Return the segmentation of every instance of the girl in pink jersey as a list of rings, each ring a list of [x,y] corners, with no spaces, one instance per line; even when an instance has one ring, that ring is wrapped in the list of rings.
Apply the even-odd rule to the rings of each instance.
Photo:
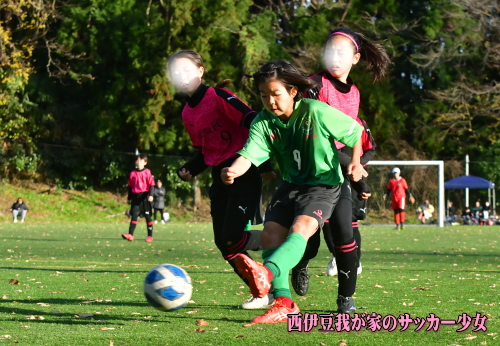
[[[365,129],[362,136],[363,151],[361,157],[361,164],[366,165],[375,153],[375,143],[366,123],[358,117],[360,94],[349,75],[351,68],[360,61],[364,61],[368,71],[372,71],[374,75],[374,81],[381,81],[385,76],[390,60],[385,50],[380,44],[369,41],[365,36],[344,27],[340,27],[331,31],[325,43],[323,55],[326,69],[310,77],[318,86],[307,93],[306,97],[317,99],[343,112],[359,122]],[[329,221],[323,227],[324,237],[330,251],[334,256],[330,262],[329,267],[336,264],[339,282],[337,303],[339,312],[354,312],[355,308],[352,296],[355,291],[360,253],[361,239],[357,222],[360,208],[366,210],[363,206],[358,205],[358,200],[365,200],[371,195],[369,187],[362,180],[358,183],[351,183],[344,171],[351,158],[351,150],[341,143],[336,142],[340,162],[345,178],[341,190],[340,198]],[[308,288],[308,274],[307,267],[309,260],[315,257],[318,251],[320,240],[318,231],[310,240],[302,261],[292,271],[292,284],[296,292],[301,295],[306,295]],[[329,275],[333,274],[330,269],[326,271]],[[352,196],[351,189],[357,192]]]
[[[122,238],[129,241],[134,241],[134,233],[139,216],[146,218],[148,237],[144,240],[147,242],[153,242],[153,236],[152,206],[153,196],[154,179],[149,169],[145,167],[148,161],[147,154],[139,154],[136,158],[136,169],[130,173],[128,183],[129,190],[128,199],[131,204],[131,219],[128,233],[122,234]]]
[[[188,95],[187,102],[182,113],[182,119],[194,146],[196,152],[195,156],[178,170],[179,177],[187,182],[211,165],[213,181],[209,193],[211,204],[211,212],[215,242],[223,256],[241,277],[235,267],[234,259],[240,252],[248,255],[247,250],[258,250],[261,244],[261,231],[254,230],[244,231],[249,221],[255,224],[261,223],[261,197],[262,179],[255,165],[234,185],[224,185],[220,178],[222,168],[230,166],[237,157],[237,152],[242,149],[248,138],[250,125],[256,114],[251,108],[226,89],[210,87],[203,84],[204,65],[201,56],[194,51],[182,50],[170,57],[168,65],[170,76],[178,90]],[[254,298],[240,306],[247,309],[264,308],[274,301],[271,296],[260,298]],[[271,171],[270,165],[267,165],[263,172]]]

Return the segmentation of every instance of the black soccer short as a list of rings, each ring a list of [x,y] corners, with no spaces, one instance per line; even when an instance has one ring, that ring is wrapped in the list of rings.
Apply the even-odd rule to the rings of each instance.
[[[139,217],[146,217],[147,214],[150,218],[152,215],[152,203],[148,201],[149,194],[148,192],[144,192],[142,193],[134,193],[131,202],[131,213],[132,215],[136,215]]]
[[[336,186],[320,185],[316,186],[310,185],[298,185],[287,182],[283,182],[278,188],[267,208],[265,216],[265,222],[272,221],[277,223],[286,228],[290,228],[295,218],[300,215],[306,215],[315,218],[318,222],[320,228],[331,215],[340,195],[340,185]]]

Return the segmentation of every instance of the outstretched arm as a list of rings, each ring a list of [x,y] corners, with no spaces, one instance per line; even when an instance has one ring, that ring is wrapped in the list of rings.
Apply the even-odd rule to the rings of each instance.
[[[352,154],[351,161],[347,168],[347,173],[350,179],[355,182],[359,181],[363,177],[367,177],[368,175],[364,169],[360,162],[360,159],[362,148],[361,138],[352,148]]]
[[[233,183],[234,179],[242,175],[248,171],[252,164],[249,160],[242,156],[239,156],[233,163],[230,167],[226,167],[222,169],[221,174],[221,178],[225,185],[229,185]]]

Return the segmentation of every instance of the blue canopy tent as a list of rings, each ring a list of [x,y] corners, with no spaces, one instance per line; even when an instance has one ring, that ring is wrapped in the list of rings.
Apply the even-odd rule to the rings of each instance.
[[[495,184],[489,180],[475,176],[469,175],[461,176],[450,180],[444,183],[445,189],[463,189],[467,188],[472,189],[488,189],[488,200],[490,203],[493,207],[493,211],[495,214],[495,208],[496,204],[495,199]],[[493,203],[490,202],[491,196],[491,192],[493,192]]]

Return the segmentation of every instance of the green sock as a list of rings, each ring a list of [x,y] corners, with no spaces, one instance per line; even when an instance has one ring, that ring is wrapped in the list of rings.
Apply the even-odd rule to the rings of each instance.
[[[264,262],[266,262],[268,258],[272,256],[272,254],[279,248],[273,248],[269,249],[264,249],[262,252],[262,257]]]
[[[273,288],[272,293],[275,299],[279,297],[286,297],[292,299],[292,297],[291,292],[289,288]]]
[[[292,298],[290,289],[289,288],[288,276],[275,276],[272,281],[272,293],[275,299],[278,297],[285,297]],[[266,266],[270,266],[276,268],[276,266],[272,263],[266,262],[268,258],[271,257],[278,248],[273,248],[271,249],[267,249],[263,250],[262,255],[263,259],[266,264]]]
[[[288,274],[290,269],[294,268],[297,263],[302,259],[307,243],[303,236],[298,233],[291,233],[280,247],[278,247],[270,257],[266,259],[265,264],[273,274],[273,284],[274,286],[275,279],[282,276],[286,279],[288,287]]]

